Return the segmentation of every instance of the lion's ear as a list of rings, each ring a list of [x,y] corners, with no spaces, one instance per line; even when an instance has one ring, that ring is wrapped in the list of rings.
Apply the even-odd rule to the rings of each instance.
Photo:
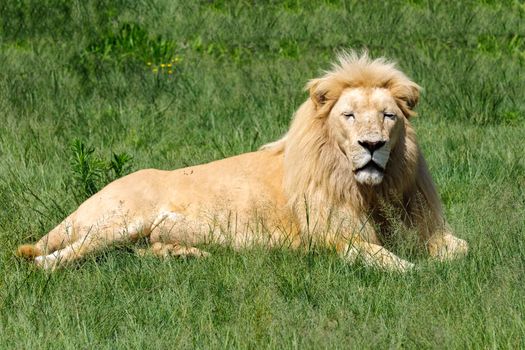
[[[418,104],[420,92],[420,88],[418,85],[414,85],[409,87],[409,92],[405,98],[407,105],[411,110],[415,109],[416,105]]]
[[[325,89],[321,88],[322,79],[312,79],[307,83],[306,88],[309,92],[310,97],[314,103],[317,109],[319,108],[326,102],[327,98],[326,96],[328,91]]]
[[[414,116],[416,114],[414,110],[419,100],[420,90],[420,86],[415,83],[411,82],[409,84],[405,84],[398,86],[394,87],[393,95],[395,96],[398,101],[398,105],[402,110],[406,117]]]

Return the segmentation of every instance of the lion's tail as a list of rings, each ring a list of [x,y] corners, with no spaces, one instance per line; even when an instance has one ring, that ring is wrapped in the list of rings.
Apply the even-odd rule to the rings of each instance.
[[[43,252],[35,245],[33,244],[25,244],[19,246],[16,252],[16,255],[23,258],[28,259],[33,259],[38,256],[42,255]]]

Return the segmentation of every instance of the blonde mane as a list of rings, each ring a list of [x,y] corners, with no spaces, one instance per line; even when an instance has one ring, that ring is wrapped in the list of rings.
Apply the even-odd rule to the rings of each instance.
[[[283,183],[290,205],[294,206],[305,199],[330,206],[350,205],[359,211],[365,211],[377,205],[378,201],[403,201],[403,195],[419,189],[434,209],[441,213],[440,202],[429,176],[425,171],[425,166],[418,166],[425,161],[420,154],[415,133],[408,119],[415,115],[413,109],[418,101],[420,87],[397,69],[395,64],[382,58],[371,60],[366,53],[358,55],[354,52],[340,54],[336,64],[320,78],[310,80],[306,86],[310,94],[310,98],[302,104],[295,114],[289,130],[284,137],[262,147],[284,153],[284,176]],[[350,163],[336,142],[332,131],[326,120],[331,109],[340,96],[343,90],[350,87],[381,88],[389,89],[407,119],[400,141],[392,151],[390,160],[386,169],[385,179],[380,185],[373,187],[362,186],[355,181]]]

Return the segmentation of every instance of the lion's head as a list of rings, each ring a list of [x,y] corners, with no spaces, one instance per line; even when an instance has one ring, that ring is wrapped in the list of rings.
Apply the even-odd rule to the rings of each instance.
[[[337,64],[322,77],[312,80],[306,85],[311,96],[296,112],[289,131],[282,139],[267,147],[284,150],[285,188],[292,200],[305,196],[322,200],[337,201],[355,199],[358,194],[380,194],[403,191],[406,184],[414,179],[419,153],[414,133],[409,120],[415,114],[413,110],[418,101],[420,87],[396,68],[395,64],[382,59],[371,60],[366,53],[360,56],[352,52],[340,56]]]

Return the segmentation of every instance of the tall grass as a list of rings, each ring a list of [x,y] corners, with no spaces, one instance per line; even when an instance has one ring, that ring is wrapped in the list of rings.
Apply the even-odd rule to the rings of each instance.
[[[437,2],[420,0],[379,2],[341,1],[228,2],[128,1],[25,0],[0,2],[0,280],[0,348],[386,348],[520,348],[525,346],[525,270],[525,140],[524,64],[525,60],[525,7],[518,1]],[[126,171],[149,167],[168,169],[200,163],[252,150],[284,133],[295,110],[307,95],[301,90],[307,80],[320,74],[341,49],[367,47],[372,55],[396,59],[404,71],[425,88],[415,122],[419,139],[441,194],[449,222],[459,236],[469,241],[471,249],[467,259],[448,264],[433,263],[420,256],[408,256],[419,268],[408,275],[386,274],[343,263],[330,252],[299,252],[258,248],[238,253],[221,247],[206,247],[213,255],[207,260],[161,260],[138,257],[123,247],[49,275],[14,257],[16,245],[39,238],[76,207],[82,198]]]

